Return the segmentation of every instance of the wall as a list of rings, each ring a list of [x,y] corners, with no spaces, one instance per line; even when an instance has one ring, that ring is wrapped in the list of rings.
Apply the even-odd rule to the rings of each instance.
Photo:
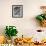
[[[23,34],[25,36],[31,36],[31,34],[35,33],[34,34],[36,33],[36,29],[42,29],[46,30],[45,28],[39,27],[38,23],[36,21],[35,17],[36,15],[41,13],[41,11],[39,7],[42,5],[46,5],[46,0],[0,0],[0,33],[1,35],[4,34],[4,30],[6,25],[15,25],[17,27],[18,31],[19,31],[18,36],[21,36]],[[12,18],[12,5],[17,5],[18,4],[23,4],[23,18]],[[32,33],[32,32],[33,32],[34,33]]]

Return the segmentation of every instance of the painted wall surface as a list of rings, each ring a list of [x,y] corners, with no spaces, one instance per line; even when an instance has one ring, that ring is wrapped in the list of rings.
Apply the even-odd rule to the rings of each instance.
[[[36,21],[35,17],[39,14],[41,13],[40,6],[45,5],[46,5],[46,0],[0,0],[0,34],[4,34],[4,30],[6,25],[15,25],[16,26],[19,33],[18,32],[18,36],[21,36],[23,33],[24,36],[28,36],[28,37],[32,35],[33,34],[37,34],[36,30],[38,29],[42,29],[45,30],[46,33],[46,28],[44,28],[40,27]],[[18,4],[22,4],[23,6],[23,18],[12,18],[12,5],[17,5]],[[40,34],[41,34],[41,33],[40,32]],[[40,37],[41,37],[41,36],[40,35]]]

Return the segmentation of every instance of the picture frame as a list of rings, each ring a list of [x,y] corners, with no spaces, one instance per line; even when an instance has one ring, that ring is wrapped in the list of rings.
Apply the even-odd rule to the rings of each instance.
[[[12,5],[12,18],[23,18],[23,5]]]

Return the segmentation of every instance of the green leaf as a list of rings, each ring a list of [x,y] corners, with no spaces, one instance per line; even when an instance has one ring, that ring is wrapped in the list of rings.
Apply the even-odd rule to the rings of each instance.
[[[46,20],[46,15],[44,16],[45,18]]]
[[[35,18],[40,21],[44,20],[44,18],[40,15],[39,15]]]
[[[15,26],[6,26],[6,31],[5,29],[6,33],[5,31],[6,36],[10,37],[15,36],[16,36],[18,32]]]

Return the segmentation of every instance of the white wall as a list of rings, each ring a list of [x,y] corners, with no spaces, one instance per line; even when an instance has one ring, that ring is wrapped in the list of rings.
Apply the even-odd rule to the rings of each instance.
[[[32,32],[35,33],[36,32],[36,29],[41,29],[41,27],[39,27],[38,23],[36,21],[35,18],[37,14],[40,14],[41,13],[40,8],[39,8],[41,5],[46,5],[46,0],[0,0],[0,32],[1,34],[4,33],[4,29],[6,25],[15,25],[17,28],[19,32],[18,34],[20,36],[21,34],[24,34],[26,36],[27,35],[27,36],[31,36],[31,34]],[[23,4],[23,18],[12,18],[12,5]],[[44,28],[43,28],[44,29]],[[46,29],[45,30],[46,30]],[[2,33],[1,32],[2,32]]]

